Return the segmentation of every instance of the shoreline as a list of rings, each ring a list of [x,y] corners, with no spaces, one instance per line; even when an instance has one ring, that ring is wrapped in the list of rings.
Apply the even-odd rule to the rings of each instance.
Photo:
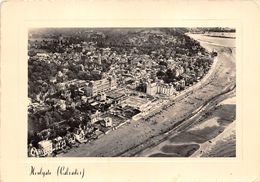
[[[172,145],[176,146],[181,145],[188,145],[195,144],[199,145],[199,148],[195,150],[195,152],[199,150],[200,150],[200,146],[203,145],[194,141],[188,141],[176,142],[172,141],[171,142],[172,138],[178,137],[179,134],[188,133],[190,132],[188,131],[194,131],[195,133],[199,130],[195,128],[199,126],[200,125],[206,125],[202,128],[200,129],[201,131],[207,129],[207,128],[206,122],[208,121],[212,114],[205,118],[200,116],[201,113],[203,115],[208,112],[204,107],[193,116],[187,119],[188,123],[190,119],[191,120],[191,124],[186,128],[180,129],[177,127],[168,132],[164,139],[163,139],[159,142],[145,149],[137,154],[135,155],[138,156],[142,156],[149,157],[155,154],[155,153],[162,152],[159,150],[165,146]],[[214,114],[214,106],[213,107],[209,105],[214,105],[214,104],[215,102],[217,103],[221,103],[226,101],[227,100],[231,97],[232,98],[236,96],[231,96],[229,95],[234,91],[228,92],[226,95],[222,96],[224,95],[221,96],[225,98],[216,98],[216,101],[212,101],[210,101],[214,103],[213,104],[208,103],[206,104],[210,107],[209,112],[213,112]],[[223,132],[217,135],[212,139],[209,139],[203,143],[209,143],[207,142],[214,139],[214,138],[218,138],[218,140],[220,136]],[[224,132],[227,127],[233,123],[235,122],[233,120],[229,125],[225,127]],[[218,125],[218,127],[222,127],[224,126]],[[179,157],[183,157],[185,156],[181,156]],[[191,157],[193,156],[188,156]]]
[[[209,71],[207,75],[204,77],[203,78],[199,83],[194,85],[194,87],[197,85],[202,85],[204,80],[207,80],[208,78],[212,73],[213,72],[216,65],[218,58],[217,56],[212,65],[212,67]],[[135,154],[135,157],[137,154],[137,156],[141,154],[139,153],[142,153],[147,150],[151,150],[153,148],[157,148],[155,147],[167,141],[168,137],[164,137],[166,138],[161,140],[162,141],[157,141],[155,145],[154,143],[153,145],[148,147],[141,151]],[[170,135],[175,135],[173,134],[168,134],[174,132],[173,130],[175,130],[178,126],[177,127],[172,129],[172,131],[168,131],[166,134],[167,136]],[[194,117],[196,117],[196,115],[194,115],[188,118],[186,118],[186,120],[190,120]],[[204,108],[199,108],[194,111],[200,110],[198,111],[199,113],[201,109],[202,109]],[[186,93],[185,92],[185,91],[188,92],[188,90],[184,90],[182,94]],[[189,87],[191,88],[187,88],[190,89],[194,89],[193,87]],[[227,93],[227,94],[233,91],[231,89],[231,91]],[[206,42],[206,43],[211,44],[210,42]],[[216,138],[220,135],[218,135],[214,138]],[[195,150],[197,151],[200,149]],[[213,45],[215,45],[214,43]],[[213,65],[214,63],[215,65]],[[206,104],[208,104],[207,102]]]

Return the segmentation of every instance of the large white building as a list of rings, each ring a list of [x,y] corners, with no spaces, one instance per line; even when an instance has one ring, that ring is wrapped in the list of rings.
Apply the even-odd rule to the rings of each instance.
[[[147,85],[146,89],[146,93],[149,95],[164,94],[168,96],[169,96],[173,95],[176,91],[172,84],[168,84],[160,82],[156,82],[152,83],[148,82]]]
[[[116,89],[117,85],[117,83],[115,79],[111,77],[107,78],[105,78],[100,80],[92,81],[91,81],[87,84],[85,88],[87,93],[87,95],[92,96],[96,96],[101,93],[109,91]]]

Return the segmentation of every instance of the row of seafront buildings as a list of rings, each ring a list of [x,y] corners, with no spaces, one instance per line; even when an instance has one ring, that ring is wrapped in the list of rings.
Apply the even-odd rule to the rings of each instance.
[[[117,84],[116,79],[112,77],[107,77],[109,78],[104,78],[100,80],[85,82],[84,80],[80,85],[82,88],[83,86],[87,96],[96,96],[105,92],[107,92],[113,90],[117,88]],[[173,84],[172,83],[166,84],[168,83],[163,83],[163,81],[154,82],[148,81],[146,84],[146,94],[153,96],[157,94],[163,94],[167,96],[170,96],[175,94],[176,92],[176,90]],[[74,83],[72,82],[70,81],[70,83]],[[182,83],[180,84],[184,84],[186,83]]]
[[[99,80],[87,82],[85,87],[87,95],[90,96],[96,96],[99,94],[113,90],[117,88],[117,83],[115,78],[109,77],[110,78],[106,78]],[[156,82],[150,83],[152,82],[147,82],[146,87],[146,93],[153,96],[157,94],[163,94],[167,96],[170,96],[175,94],[176,92],[176,90],[173,84],[170,83],[168,84],[161,81],[160,82]]]

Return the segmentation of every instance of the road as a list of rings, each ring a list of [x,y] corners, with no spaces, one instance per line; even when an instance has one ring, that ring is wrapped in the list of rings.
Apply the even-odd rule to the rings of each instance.
[[[180,96],[173,99],[171,105],[152,117],[147,121],[142,119],[139,121],[133,122],[122,127],[91,143],[84,144],[77,148],[71,150],[64,154],[59,155],[63,157],[67,156],[72,157],[95,157],[128,156],[142,156],[142,151],[148,148],[152,148],[165,140],[180,125],[184,123],[191,125],[197,120],[189,119],[200,109],[213,99],[220,101],[226,97],[228,97],[228,92],[232,90],[234,91],[236,80],[235,54],[234,47],[220,46],[218,41],[217,45],[205,40],[204,42],[200,36],[200,41],[202,46],[209,50],[216,50],[218,53],[216,65],[212,68],[210,76],[203,83],[199,83],[194,89],[187,91]],[[207,107],[204,111],[205,112],[212,107]]]

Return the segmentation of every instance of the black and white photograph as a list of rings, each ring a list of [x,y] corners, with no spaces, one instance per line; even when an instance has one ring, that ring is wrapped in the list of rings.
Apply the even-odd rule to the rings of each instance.
[[[258,78],[260,78],[259,49],[260,13],[259,5],[254,1],[229,1],[153,0],[123,1],[117,0],[73,1],[8,1],[1,2],[0,51],[0,146],[0,180],[5,182],[20,181],[32,182],[39,181],[75,182],[80,181],[111,182],[260,182],[260,142],[259,138],[260,130],[259,113],[260,90]]]
[[[27,141],[28,157],[194,157],[236,157],[236,29],[231,27],[142,27],[80,28],[67,27],[63,28],[31,28],[28,32],[28,133]]]

